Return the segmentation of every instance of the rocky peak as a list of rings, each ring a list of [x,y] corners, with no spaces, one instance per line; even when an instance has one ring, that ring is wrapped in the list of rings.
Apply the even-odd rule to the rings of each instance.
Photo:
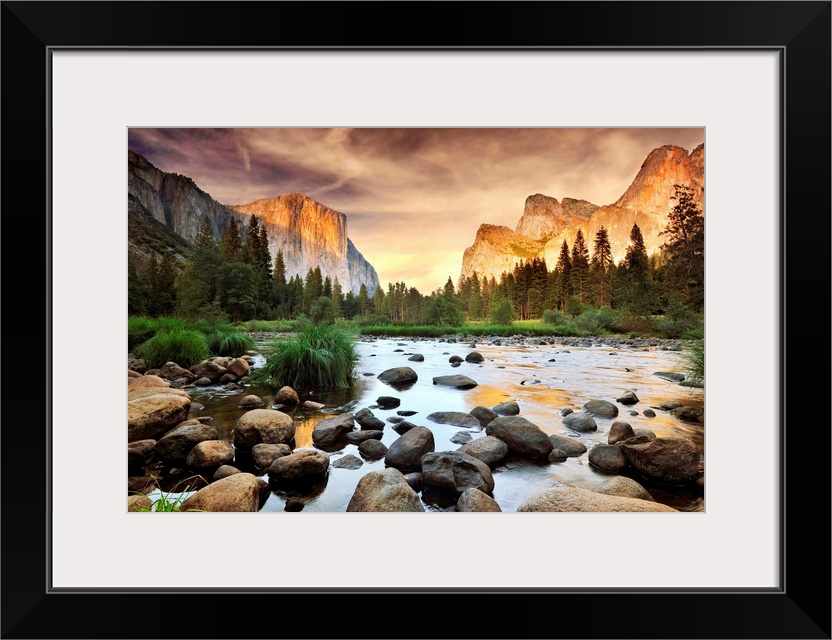
[[[588,218],[586,205],[594,207],[590,202],[569,199],[569,208],[567,208],[555,198],[538,193],[527,197],[524,208],[524,212],[516,227],[515,232],[533,240],[547,240],[567,228]]]

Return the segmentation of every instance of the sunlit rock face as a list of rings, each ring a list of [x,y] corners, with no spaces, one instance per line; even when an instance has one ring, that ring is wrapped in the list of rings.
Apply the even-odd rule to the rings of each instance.
[[[304,277],[309,269],[320,265],[323,276],[337,277],[343,290],[357,293],[363,282],[371,296],[379,284],[377,272],[348,238],[346,216],[302,194],[291,193],[242,205],[230,206],[222,205],[197,186],[191,178],[161,171],[139,154],[128,152],[128,215],[142,215],[163,224],[189,242],[195,241],[204,217],[210,219],[215,239],[219,237],[233,216],[244,229],[248,226],[251,216],[255,214],[266,228],[272,260],[279,250],[283,252],[287,278],[297,275]],[[132,247],[130,252],[140,255],[147,254],[143,247]]]
[[[474,242],[464,253],[461,275],[468,278],[476,271],[480,278],[494,276],[498,281],[502,271],[511,272],[516,264],[536,256],[544,259],[550,270],[555,266],[564,240],[572,247],[580,228],[591,254],[594,247],[594,239],[602,225],[606,228],[616,264],[624,258],[633,224],[639,224],[648,254],[657,252],[665,239],[660,234],[666,227],[668,214],[674,203],[671,199],[675,192],[674,185],[678,184],[693,188],[697,204],[704,209],[704,143],[690,152],[678,146],[666,145],[650,152],[630,186],[616,202],[599,207],[585,200],[565,198],[560,202],[555,198],[541,194],[530,195],[526,200],[523,214],[513,232],[508,228],[485,224],[481,225]]]
[[[298,274],[305,275],[309,269],[320,265],[323,274],[338,279],[343,289],[357,293],[363,282],[371,295],[378,286],[378,277],[374,268],[364,258],[347,237],[347,221],[346,216],[302,194],[290,193],[273,198],[260,200],[248,204],[229,207],[235,211],[248,215],[258,215],[267,230],[271,256],[282,250],[287,269],[287,276]]]

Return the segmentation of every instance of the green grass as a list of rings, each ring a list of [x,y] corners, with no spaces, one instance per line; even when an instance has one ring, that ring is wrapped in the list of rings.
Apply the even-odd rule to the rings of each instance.
[[[181,366],[187,368],[196,364],[209,357],[210,353],[207,339],[204,334],[194,330],[186,329],[162,329],[151,338],[139,345],[135,350],[137,356],[143,359],[149,368],[157,368],[169,361],[175,362]]]
[[[135,316],[128,319],[128,350],[133,351],[136,347],[150,338],[157,332],[157,320],[144,316]]]
[[[249,350],[255,348],[255,341],[250,337],[236,332],[224,333],[219,331],[215,331],[206,335],[209,350],[212,355],[221,356],[239,357],[245,354]]]
[[[233,328],[237,330],[252,333],[288,333],[294,331],[294,322],[287,320],[253,320],[234,323]]]
[[[330,325],[315,325],[307,321],[298,323],[296,333],[290,336],[275,339],[266,350],[266,364],[255,372],[255,378],[274,387],[287,385],[297,389],[312,388],[347,388],[353,383],[355,372],[359,359],[353,335],[340,328]]]
[[[687,345],[683,351],[682,356],[682,361],[683,369],[687,376],[687,380],[697,385],[704,386],[705,370],[705,363],[704,340],[696,340]]]
[[[205,482],[201,476],[193,476],[179,482],[168,492],[159,491],[159,497],[152,501],[151,509],[143,508],[137,509],[138,512],[181,512],[181,506],[188,497],[190,493],[197,483],[186,485],[180,493],[176,491],[180,484],[198,478]],[[199,512],[202,510],[193,509],[189,509],[188,512]],[[135,492],[139,495],[146,495],[139,492]]]

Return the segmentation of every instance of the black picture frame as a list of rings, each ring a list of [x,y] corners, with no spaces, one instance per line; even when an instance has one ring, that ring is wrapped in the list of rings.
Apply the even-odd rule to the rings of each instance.
[[[2,638],[72,638],[389,637],[754,638],[830,638],[830,432],[828,419],[829,367],[815,345],[828,343],[813,319],[829,319],[830,263],[830,2],[442,2],[394,3],[242,2],[2,2],[2,119],[3,299],[5,303],[2,453]],[[623,49],[778,50],[782,76],[781,263],[781,295],[780,396],[782,503],[780,530],[783,547],[780,588],[772,590],[726,590],[521,592],[192,593],[54,593],[48,588],[48,473],[32,473],[33,458],[48,468],[48,432],[62,421],[78,420],[49,405],[49,377],[51,316],[49,306],[49,110],[50,51],[66,47],[105,50],[109,48],[360,48],[525,49],[530,48]],[[371,17],[381,12],[389,27],[379,31]],[[807,371],[802,356],[808,352],[819,368]],[[440,613],[455,621],[449,628],[440,622]],[[52,478],[56,482],[83,482],[79,479]],[[816,294],[806,297],[806,281]]]

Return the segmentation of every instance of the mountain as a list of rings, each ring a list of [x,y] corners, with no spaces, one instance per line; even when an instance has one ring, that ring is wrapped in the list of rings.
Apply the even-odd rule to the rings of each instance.
[[[480,226],[473,244],[464,251],[461,275],[467,278],[475,272],[481,277],[500,279],[502,271],[511,272],[516,262],[537,256],[544,258],[550,270],[555,265],[564,240],[572,247],[579,228],[583,234],[591,254],[595,235],[602,225],[607,229],[614,259],[618,263],[625,256],[633,223],[637,223],[643,235],[648,254],[656,253],[665,239],[658,234],[666,227],[675,183],[694,188],[697,205],[704,206],[704,143],[689,153],[679,146],[665,145],[650,152],[630,186],[615,203],[599,207],[584,200],[565,198],[560,202],[550,196],[535,194],[527,198],[522,216],[513,232],[508,228],[485,224]]]
[[[356,248],[348,237],[346,216],[302,194],[292,193],[247,204],[230,206],[221,204],[197,186],[190,177],[161,171],[140,154],[128,152],[128,218],[131,231],[128,241],[131,257],[140,258],[163,244],[180,256],[185,255],[195,239],[204,218],[208,217],[217,240],[233,216],[245,228],[254,214],[266,229],[272,259],[282,249],[288,279],[295,275],[305,276],[309,268],[320,266],[323,276],[337,277],[344,291],[358,292],[363,283],[371,296],[380,283],[375,269]],[[132,230],[141,230],[138,237]]]

